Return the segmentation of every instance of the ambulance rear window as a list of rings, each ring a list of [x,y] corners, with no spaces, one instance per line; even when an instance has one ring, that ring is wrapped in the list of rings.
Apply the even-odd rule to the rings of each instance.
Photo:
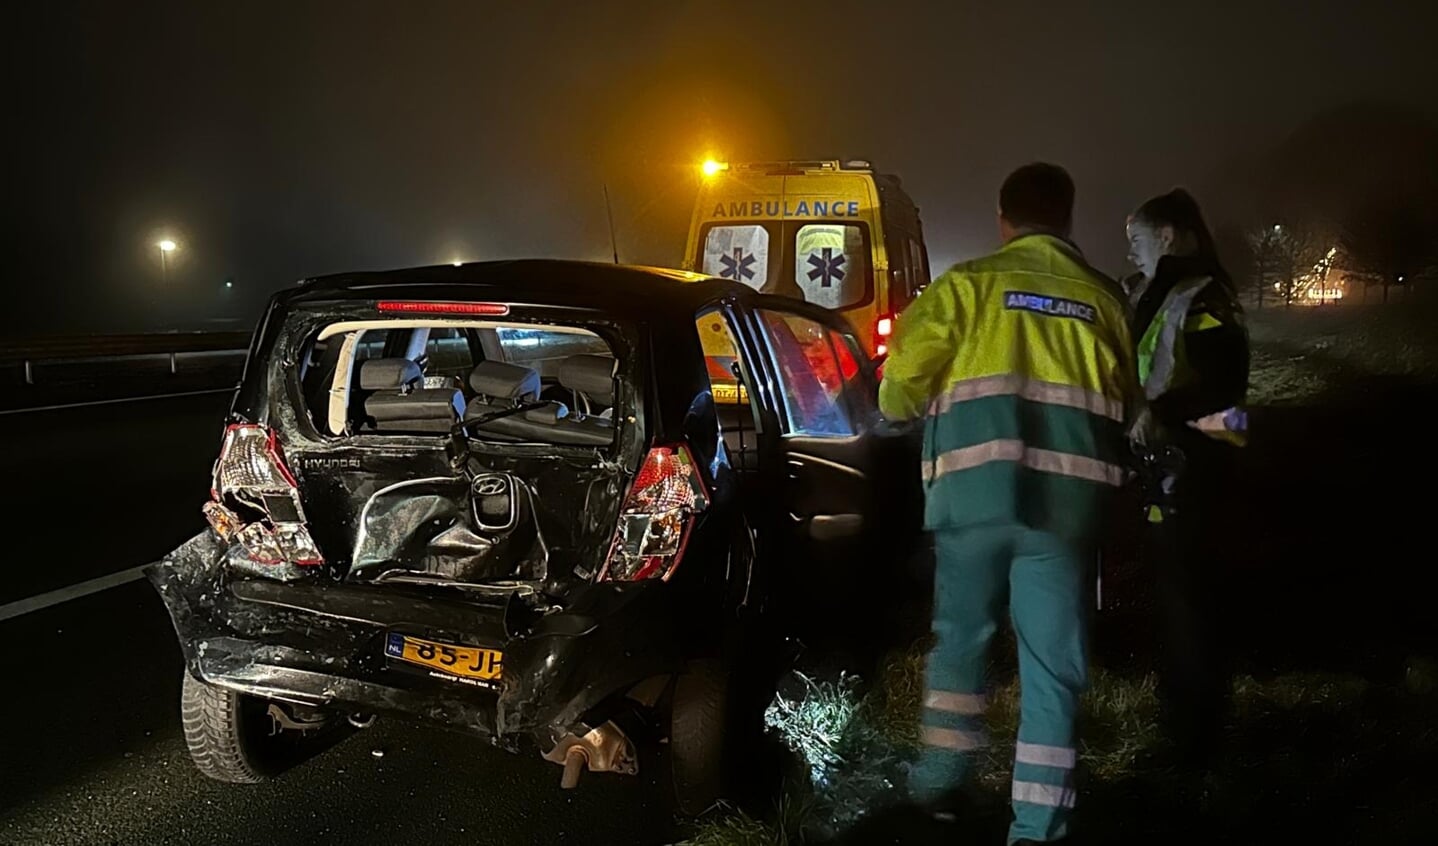
[[[856,225],[825,223],[800,226],[795,237],[795,263],[794,278],[806,301],[827,308],[840,309],[862,304],[867,293],[868,259],[862,231]]]
[[[770,233],[763,225],[754,224],[750,225],[721,225],[710,228],[705,239],[702,272],[712,275],[741,282],[757,290],[763,290],[768,278]]]
[[[866,225],[858,222],[785,220],[709,224],[705,229],[700,267],[703,273],[739,282],[764,293],[790,297],[828,308],[840,310],[865,306],[873,301],[873,274],[870,258],[870,242]]]

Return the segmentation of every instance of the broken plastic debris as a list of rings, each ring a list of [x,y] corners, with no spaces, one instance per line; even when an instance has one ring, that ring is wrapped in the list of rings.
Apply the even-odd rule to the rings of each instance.
[[[229,542],[241,528],[243,523],[242,519],[234,512],[214,500],[209,500],[202,507],[202,512],[210,525],[218,536]]]

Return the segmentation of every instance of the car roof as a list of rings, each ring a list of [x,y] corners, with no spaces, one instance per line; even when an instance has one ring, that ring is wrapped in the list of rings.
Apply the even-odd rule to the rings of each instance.
[[[557,259],[516,259],[452,265],[438,265],[390,270],[330,274],[303,280],[298,287],[285,292],[284,299],[290,304],[339,299],[401,298],[515,302],[590,308],[618,314],[637,314],[692,309],[722,296],[747,297],[755,292],[741,284],[678,269]]]

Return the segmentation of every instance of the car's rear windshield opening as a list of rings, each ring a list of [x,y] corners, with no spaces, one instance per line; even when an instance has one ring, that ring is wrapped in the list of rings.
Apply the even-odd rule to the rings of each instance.
[[[599,446],[613,443],[618,364],[612,347],[598,332],[576,325],[437,318],[333,322],[317,328],[307,344],[299,378],[308,413],[319,432],[329,435],[446,435],[464,420],[467,435],[484,440]]]

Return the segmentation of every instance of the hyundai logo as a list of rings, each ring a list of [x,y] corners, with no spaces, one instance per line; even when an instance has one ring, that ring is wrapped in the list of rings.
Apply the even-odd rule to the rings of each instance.
[[[509,487],[509,482],[507,478],[502,476],[486,476],[475,480],[473,487],[473,494],[480,496],[494,496],[508,493]]]

